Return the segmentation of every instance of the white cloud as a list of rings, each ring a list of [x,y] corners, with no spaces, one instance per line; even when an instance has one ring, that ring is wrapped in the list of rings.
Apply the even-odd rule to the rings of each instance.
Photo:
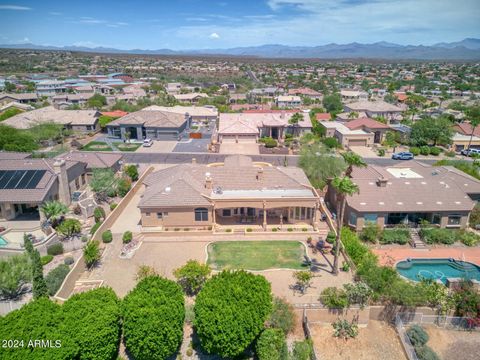
[[[12,5],[0,5],[0,10],[10,10],[23,11],[27,11],[32,10],[32,8],[24,6]]]
[[[49,15],[56,16],[60,16],[63,14],[59,12],[51,11],[53,12],[49,12]]]
[[[210,34],[209,37],[209,38],[214,39],[219,39],[220,37],[220,35],[218,33],[214,32]]]

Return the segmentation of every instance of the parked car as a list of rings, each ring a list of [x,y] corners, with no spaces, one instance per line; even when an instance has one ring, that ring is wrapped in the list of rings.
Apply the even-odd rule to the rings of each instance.
[[[396,153],[392,154],[392,159],[397,160],[410,160],[414,159],[414,155],[412,153],[408,152],[398,152],[400,153]]]
[[[468,148],[470,149],[465,149],[461,150],[461,154],[467,156],[473,156],[475,155],[480,156],[480,149]]]
[[[153,144],[153,140],[151,139],[144,139],[143,143],[143,147],[151,147]]]

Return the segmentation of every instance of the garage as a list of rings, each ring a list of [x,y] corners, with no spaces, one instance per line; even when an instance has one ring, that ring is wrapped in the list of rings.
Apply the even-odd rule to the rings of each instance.
[[[248,143],[256,142],[256,136],[254,135],[238,135],[237,138],[238,138],[238,142],[250,142]]]
[[[365,139],[350,139],[348,142],[348,146],[367,146],[367,140]]]
[[[255,143],[256,141],[256,136],[254,135],[250,135],[246,134],[244,135],[241,134],[237,135],[222,135],[222,143]]]

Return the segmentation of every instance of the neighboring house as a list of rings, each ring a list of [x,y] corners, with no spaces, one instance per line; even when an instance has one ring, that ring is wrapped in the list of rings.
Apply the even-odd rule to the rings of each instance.
[[[167,83],[166,87],[165,88],[168,94],[170,95],[179,94],[182,88],[182,84],[180,83]]]
[[[359,193],[347,197],[347,204],[345,212],[345,222],[360,231],[368,222],[374,223],[382,227],[390,227],[402,224],[415,227],[423,220],[443,228],[466,228],[469,214],[480,197],[480,182],[474,178],[450,166],[442,166],[434,167],[415,161],[411,161],[388,167],[370,165],[366,168],[355,168],[352,175],[353,181],[359,188]],[[331,206],[335,204],[335,193],[332,187],[327,194],[327,198]]]
[[[349,121],[344,125],[351,130],[358,130],[360,129],[368,133],[374,133],[374,141],[373,139],[374,144],[380,144],[384,141],[386,133],[391,128],[387,125],[372,119],[365,117],[361,118]]]
[[[202,93],[190,93],[186,94],[175,94],[173,95],[176,100],[180,102],[193,103],[197,103],[200,99],[204,98],[208,98],[208,94]]]
[[[110,137],[120,138],[123,140],[131,139],[140,140],[147,138],[160,140],[161,139],[176,139],[186,129],[190,128],[191,119],[188,113],[181,113],[159,110],[152,106],[129,114],[113,121],[107,124],[107,130]]]
[[[306,132],[310,132],[312,128],[312,124],[308,113],[304,112],[299,112],[304,118],[296,125],[288,123],[290,119],[296,112],[275,112],[269,111],[267,112],[220,113],[218,135],[218,143],[229,142],[256,142],[259,137],[271,137],[278,140],[283,139],[286,133],[300,135]]]
[[[127,95],[130,95],[136,99],[141,98],[146,96],[146,92],[143,87],[145,85],[138,84],[134,84],[136,85],[131,85],[127,86],[122,89],[123,93]]]
[[[89,99],[94,95],[93,91],[92,93],[69,94],[65,94],[53,96],[52,99],[53,104],[58,108],[65,108],[72,105],[81,105],[87,103],[88,99]]]
[[[194,164],[182,164],[152,173],[144,181],[145,191],[138,206],[141,212],[141,220],[143,228],[156,227],[164,229],[180,227],[211,229],[218,225],[239,224],[253,224],[262,225],[266,231],[267,225],[295,224],[299,223],[317,226],[319,198],[301,169],[292,167],[277,167],[261,165],[252,162],[251,158],[239,155],[226,157],[224,164],[214,166]]]
[[[348,123],[344,123],[336,121],[322,121],[324,122],[319,122],[319,126],[325,127],[325,137],[332,137],[336,138],[339,143],[344,147],[359,146],[372,146],[374,143],[375,134],[361,129],[352,130],[345,125]]]
[[[36,91],[39,95],[44,96],[53,96],[57,94],[66,92],[67,87],[64,81],[54,80],[43,80],[36,83]]]
[[[342,100],[346,102],[351,101],[357,101],[364,100],[364,101],[368,100],[369,95],[366,91],[352,90],[345,89],[340,91],[340,93]]]
[[[317,113],[315,116],[317,121],[327,121],[331,120],[331,114],[329,113]]]
[[[19,114],[5,120],[1,123],[20,129],[27,129],[39,124],[52,122],[63,125],[67,129],[85,133],[100,130],[98,120],[100,113],[95,110],[58,110],[51,106],[46,107],[26,112]]]
[[[389,122],[397,122],[401,119],[401,115],[404,110],[398,106],[388,103],[384,101],[379,100],[377,101],[362,101],[350,103],[345,105],[345,111],[350,112],[365,112],[368,117],[373,118],[382,116]]]
[[[275,98],[275,102],[278,107],[285,108],[299,107],[302,103],[301,97],[297,96],[286,95],[282,95]]]
[[[229,103],[232,104],[239,102],[243,102],[247,101],[247,95],[245,94],[230,94],[229,97]]]
[[[10,109],[12,109],[14,108],[18,110],[25,111],[29,111],[35,109],[33,106],[23,103],[15,102],[17,101],[13,101],[8,103],[0,107],[0,113],[2,113]]]
[[[480,148],[480,126],[478,126],[473,129],[470,123],[463,122],[461,123],[456,123],[452,128],[455,133],[452,139],[452,146],[455,151],[460,151],[469,147],[469,143],[471,148]]]
[[[85,174],[86,164],[78,161],[66,161],[62,159],[13,159],[0,153],[0,219],[11,220],[23,215],[29,218],[39,216],[39,206],[44,202],[50,200],[58,200],[67,205],[71,203],[73,191],[83,190],[88,182]]]
[[[142,109],[145,110],[155,110],[174,113],[185,115],[188,114],[191,120],[197,122],[206,121],[217,120],[218,116],[218,111],[216,107],[212,106],[180,106],[178,105],[170,107],[153,105]]]
[[[296,89],[289,89],[288,91],[288,95],[304,96],[313,99],[321,99],[323,94],[319,92],[309,88],[298,88]]]
[[[71,152],[59,155],[56,159],[63,159],[67,161],[72,161],[81,162],[86,164],[85,171],[87,176],[91,176],[94,169],[110,169],[115,172],[115,173],[121,169],[121,161],[123,156],[117,153],[95,152],[89,152],[71,151]]]
[[[24,104],[33,103],[38,101],[39,100],[39,96],[35,93],[10,93],[12,94],[2,93],[4,94],[0,94],[0,105],[4,105],[11,102],[16,102]]]

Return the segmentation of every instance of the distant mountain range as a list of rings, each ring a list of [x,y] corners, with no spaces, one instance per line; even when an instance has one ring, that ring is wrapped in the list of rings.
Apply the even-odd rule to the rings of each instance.
[[[121,54],[157,55],[219,55],[267,58],[346,59],[375,59],[400,60],[480,60],[480,39],[468,38],[461,41],[448,43],[440,43],[429,46],[419,45],[402,45],[385,42],[379,42],[371,44],[352,43],[341,45],[335,43],[318,46],[290,46],[273,44],[269,45],[223,49],[183,50],[179,51],[168,49],[146,50],[139,49],[123,50],[113,48],[97,47],[93,48],[74,46],[55,47],[30,44],[8,44],[0,45],[0,48],[69,51]]]

